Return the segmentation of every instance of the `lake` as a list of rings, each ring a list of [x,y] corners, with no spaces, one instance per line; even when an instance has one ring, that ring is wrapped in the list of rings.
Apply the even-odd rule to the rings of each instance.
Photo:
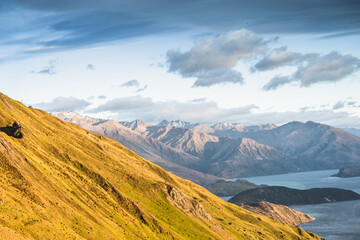
[[[301,227],[308,231],[313,232],[326,239],[327,240],[360,240],[360,200],[356,201],[352,201],[331,203],[310,205],[303,205],[289,206],[292,208],[310,215],[316,218],[316,220],[301,225]],[[245,178],[245,179],[258,185],[263,184],[274,186],[283,186],[300,189],[305,189],[323,187],[332,187],[352,190],[360,194],[360,177],[350,178],[346,178],[330,177],[331,175],[336,174],[339,170],[324,170],[322,171],[314,171],[298,173],[253,177]],[[228,181],[234,181],[237,179],[232,179]]]

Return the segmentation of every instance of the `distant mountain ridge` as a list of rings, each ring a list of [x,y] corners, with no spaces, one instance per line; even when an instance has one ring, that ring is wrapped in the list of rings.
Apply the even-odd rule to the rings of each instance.
[[[172,153],[177,152],[174,156],[168,150],[164,152],[156,150],[157,159],[164,158],[160,160],[152,160],[165,168],[171,170],[166,164],[176,164],[176,168],[180,167],[190,169],[200,176],[200,172],[209,176],[223,178],[233,178],[264,175],[278,174],[301,171],[331,169],[356,165],[360,165],[360,138],[340,129],[326,125],[309,121],[305,123],[295,121],[279,126],[268,124],[256,126],[245,126],[239,123],[220,123],[209,127],[198,123],[194,124],[178,120],[172,121],[163,121],[157,125],[149,124],[141,120],[137,120],[130,122],[124,121],[116,124],[123,132],[125,127],[139,138],[136,148],[125,142],[130,140],[117,135],[124,145],[150,159],[154,158],[149,155],[150,149],[143,146],[155,145],[164,150],[170,148]],[[110,131],[103,129],[101,133],[113,138]],[[76,117],[74,116],[70,121],[76,123]],[[97,121],[84,117],[91,123]],[[191,179],[200,184],[198,179]],[[141,140],[148,143],[140,144]]]
[[[343,130],[355,135],[360,137],[360,129],[354,128],[342,128]]]
[[[227,131],[245,132],[252,131],[269,130],[278,127],[277,125],[271,123],[262,125],[254,125],[246,126],[245,124],[241,123],[217,123],[211,126],[207,126],[199,123],[192,123],[184,121],[178,120],[172,120],[170,121],[164,120],[160,122],[157,126],[172,126],[178,128],[192,129],[201,132],[211,134],[218,132],[218,133],[224,131],[229,132]]]
[[[162,120],[158,125],[159,126],[173,126],[177,128],[181,128],[194,129],[195,127],[201,125],[198,123],[192,123],[179,120],[171,120],[170,122],[166,120]]]
[[[184,121],[178,120],[166,121],[168,120],[163,120],[156,126],[172,126],[178,128],[190,129],[198,131],[204,133],[213,133],[214,131],[214,129],[208,126],[198,123],[192,123]]]
[[[201,124],[192,124],[180,121],[163,121],[158,125],[148,126],[146,130],[141,132],[142,135],[156,139],[172,147],[183,151],[199,158],[198,161],[186,166],[195,170],[214,175],[223,178],[232,178],[291,172],[292,171],[297,171],[298,168],[289,163],[285,155],[273,148],[258,143],[252,139],[244,138],[242,140],[229,138],[227,137],[223,138],[192,129],[200,127],[203,128]],[[175,126],[189,127],[187,128],[180,128]]]
[[[356,165],[360,165],[360,137],[356,136],[341,129],[326,125],[310,121],[304,123],[294,121],[273,129],[253,132],[233,132],[232,138],[251,138],[258,142],[272,147],[289,156],[297,159],[296,161],[303,170],[311,170],[332,169]]]

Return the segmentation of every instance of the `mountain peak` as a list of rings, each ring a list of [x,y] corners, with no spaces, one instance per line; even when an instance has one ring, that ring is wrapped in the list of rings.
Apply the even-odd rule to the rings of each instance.
[[[166,120],[162,120],[158,125],[159,126],[172,126],[178,128],[194,129],[195,127],[201,125],[198,123],[192,123],[180,120],[171,120],[170,122]]]
[[[232,123],[229,122],[225,123],[217,123],[212,126],[213,129],[218,130],[232,130],[230,129],[243,130],[245,126],[245,125],[241,123]]]
[[[271,123],[267,124],[259,125],[253,125],[247,126],[242,123],[217,123],[210,127],[217,131],[232,130],[230,131],[245,132],[258,131],[265,130],[269,130],[279,127],[276,125]]]
[[[152,126],[152,125],[142,120],[138,119],[135,120],[130,122],[126,121],[124,121],[118,122],[122,125],[134,131],[141,133],[146,131],[147,127]]]

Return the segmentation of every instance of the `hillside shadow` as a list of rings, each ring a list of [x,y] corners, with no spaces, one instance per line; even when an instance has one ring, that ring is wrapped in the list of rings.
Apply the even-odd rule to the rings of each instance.
[[[20,139],[23,138],[23,134],[21,130],[22,127],[16,122],[14,122],[11,126],[1,127],[0,126],[0,131],[5,133],[9,136]]]

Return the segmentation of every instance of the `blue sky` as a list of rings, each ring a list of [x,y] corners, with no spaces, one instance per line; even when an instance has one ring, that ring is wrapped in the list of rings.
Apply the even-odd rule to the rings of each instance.
[[[360,48],[360,5],[358,1],[322,0],[290,2],[284,0],[264,1],[206,0],[181,1],[163,0],[149,1],[81,0],[47,1],[43,0],[21,1],[0,1],[0,28],[0,91],[29,105],[49,111],[77,111],[87,115],[124,120],[142,119],[155,124],[163,119],[171,120],[180,119],[187,121],[211,124],[218,122],[241,122],[246,124],[283,123],[294,120],[303,121],[311,120],[342,127],[360,127]]]

